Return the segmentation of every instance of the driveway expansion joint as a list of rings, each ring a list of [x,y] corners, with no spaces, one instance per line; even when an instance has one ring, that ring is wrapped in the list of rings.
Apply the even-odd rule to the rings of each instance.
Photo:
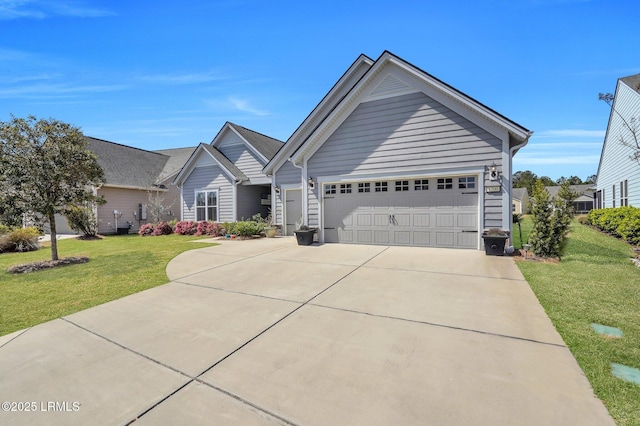
[[[509,339],[523,341],[550,346],[568,349],[566,345],[565,345],[516,336],[508,335],[480,330],[437,323],[427,321],[417,320],[367,312],[331,306],[314,303],[309,303],[309,305],[322,308],[346,312],[380,318],[402,321],[419,324],[455,330]]]

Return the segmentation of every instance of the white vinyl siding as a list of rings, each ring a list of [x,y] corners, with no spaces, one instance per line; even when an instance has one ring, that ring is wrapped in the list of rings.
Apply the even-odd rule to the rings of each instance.
[[[620,140],[621,136],[630,142],[634,139],[620,115],[629,123],[632,116],[640,121],[640,94],[619,80],[614,103],[615,112],[611,112],[600,165],[598,172],[597,189],[602,191],[603,207],[613,207],[614,203],[619,207],[620,201],[620,182],[628,180],[626,202],[632,206],[640,207],[640,164],[628,157],[633,152],[630,148],[623,146]],[[616,192],[618,198],[608,195],[604,196],[605,192],[611,191],[614,186],[618,186]]]

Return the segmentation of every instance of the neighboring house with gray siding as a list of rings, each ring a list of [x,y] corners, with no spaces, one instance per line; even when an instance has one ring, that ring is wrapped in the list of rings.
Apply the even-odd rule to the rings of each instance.
[[[211,220],[221,222],[247,219],[256,214],[266,217],[271,206],[271,179],[264,174],[262,169],[273,156],[282,146],[282,142],[227,121],[210,144],[201,143],[195,150],[182,169],[176,176],[174,182],[180,188],[181,200],[181,219],[187,221]]]
[[[598,169],[597,178],[595,204],[596,208],[618,207],[626,205],[640,207],[640,162],[630,157],[635,151],[623,144],[621,139],[633,144],[637,143],[636,138],[640,139],[640,73],[618,80]]]
[[[577,195],[573,202],[574,212],[577,214],[585,214],[594,208],[594,198],[595,186],[592,184],[582,184],[578,185],[569,185],[569,189]],[[549,186],[545,188],[551,198],[555,198],[558,196],[561,186]]]
[[[272,209],[287,236],[302,224],[318,228],[318,241],[329,242],[446,247],[479,249],[481,245],[480,231],[487,228],[511,229],[512,217],[512,156],[527,143],[532,132],[391,53],[385,52],[375,61],[363,54],[356,60],[266,166],[263,171],[272,178]]]

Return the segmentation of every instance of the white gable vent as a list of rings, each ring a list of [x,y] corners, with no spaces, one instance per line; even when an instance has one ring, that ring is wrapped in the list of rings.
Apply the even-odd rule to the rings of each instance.
[[[411,86],[392,75],[388,74],[376,87],[368,96],[369,99],[377,99],[401,95],[415,92],[418,91]]]

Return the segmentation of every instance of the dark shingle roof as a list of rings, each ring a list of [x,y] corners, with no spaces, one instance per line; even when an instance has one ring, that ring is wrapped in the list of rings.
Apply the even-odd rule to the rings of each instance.
[[[622,78],[620,80],[637,92],[640,93],[640,73],[638,74]]]
[[[246,140],[268,160],[271,160],[273,157],[284,144],[284,142],[278,140],[257,132],[251,130],[233,123],[229,122],[230,127],[231,126]]]
[[[85,137],[88,144],[87,148],[97,155],[98,164],[102,167],[105,175],[106,185],[118,185],[145,188],[150,188],[157,181],[169,159],[169,156],[154,152],[144,150],[107,141],[91,137]]]
[[[200,145],[209,153],[225,168],[234,175],[236,179],[244,181],[244,180],[248,180],[247,176],[226,157],[218,150],[214,147],[210,145],[201,143]]]
[[[196,147],[184,147],[186,148],[181,148],[158,150],[153,151],[163,155],[170,157],[169,158],[165,165],[159,178],[159,180],[163,180],[179,172],[191,155],[195,151]]]
[[[593,199],[594,184],[582,184],[580,185],[570,185],[569,187],[572,191],[581,195],[587,195]],[[557,196],[561,187],[562,186],[546,186],[547,191],[552,198]]]
[[[519,200],[523,200],[526,194],[526,196],[528,196],[528,192],[527,188],[513,188],[512,191],[512,197],[515,199]]]

